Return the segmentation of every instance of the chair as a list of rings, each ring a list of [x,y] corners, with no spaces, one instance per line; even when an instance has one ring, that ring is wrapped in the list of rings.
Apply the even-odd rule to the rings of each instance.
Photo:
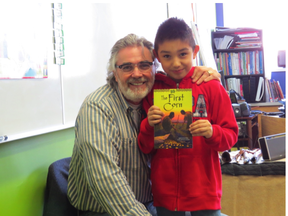
[[[67,197],[67,183],[68,179],[69,165],[71,160],[71,156],[67,158],[63,158],[52,163],[49,167],[48,171],[47,182],[45,190],[43,216],[77,216],[77,209],[72,206],[69,201]]]

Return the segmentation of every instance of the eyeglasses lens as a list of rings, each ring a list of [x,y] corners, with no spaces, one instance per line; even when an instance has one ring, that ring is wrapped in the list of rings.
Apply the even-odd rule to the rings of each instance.
[[[149,69],[151,65],[148,63],[141,63],[138,65],[139,69],[145,71],[143,70],[148,70]]]
[[[136,65],[137,65],[138,69],[141,71],[145,71],[149,69],[150,69],[150,68],[152,64],[149,62],[141,62],[137,64],[126,64],[119,66],[119,68],[123,70],[125,72],[129,72],[134,71]]]

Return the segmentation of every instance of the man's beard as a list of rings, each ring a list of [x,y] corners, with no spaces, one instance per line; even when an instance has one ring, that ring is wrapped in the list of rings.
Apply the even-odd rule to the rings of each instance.
[[[135,103],[140,103],[142,99],[146,97],[147,95],[151,90],[153,86],[154,82],[154,75],[152,79],[152,80],[149,81],[149,79],[143,77],[138,79],[132,78],[128,80],[127,81],[124,86],[123,84],[119,79],[118,86],[120,90],[126,99]],[[138,83],[141,82],[145,82],[145,87],[140,87],[138,88],[134,86],[134,89],[136,90],[131,90],[129,87],[130,83],[134,83],[134,82]]]

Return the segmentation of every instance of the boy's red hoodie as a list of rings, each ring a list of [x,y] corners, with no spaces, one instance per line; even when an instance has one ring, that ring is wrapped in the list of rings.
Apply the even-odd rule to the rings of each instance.
[[[238,127],[232,107],[230,98],[220,82],[213,80],[209,82],[198,85],[192,82],[191,77],[194,71],[194,66],[189,73],[182,79],[180,83],[177,83],[165,75],[157,73],[155,77],[155,83],[153,89],[181,88],[192,88],[193,102],[193,121],[200,119],[208,119],[213,128],[213,134],[211,138],[207,139],[201,136],[193,137],[193,149],[154,149],[154,128],[149,125],[147,117],[141,122],[140,131],[138,138],[140,149],[145,153],[152,153],[151,171],[152,189],[155,206],[160,206],[172,211],[216,210],[221,209],[222,182],[220,162],[218,152],[230,149],[237,141],[238,135]],[[143,107],[147,114],[148,110],[153,103],[153,90],[152,90],[143,101]],[[197,105],[198,96],[204,96],[204,100]],[[199,106],[201,106],[201,115],[198,115]]]

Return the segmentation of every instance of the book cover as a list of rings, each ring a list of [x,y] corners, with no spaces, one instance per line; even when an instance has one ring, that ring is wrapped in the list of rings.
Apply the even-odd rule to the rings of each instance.
[[[265,85],[266,97],[266,101],[269,102],[273,102],[272,97],[272,96],[271,92],[268,78],[265,78]]]
[[[264,68],[263,61],[263,51],[261,51],[263,50],[259,51],[259,73],[262,74],[263,74],[263,66]]]
[[[271,94],[272,100],[271,102],[276,102],[277,101],[276,96],[275,96],[273,87],[271,82],[268,78],[268,82]]]
[[[278,89],[279,92],[281,97],[279,98],[284,99],[284,95],[282,89],[280,85],[280,83],[281,82],[277,81],[276,82]]]
[[[285,99],[283,98],[282,97],[279,85],[277,84],[280,82],[276,82],[274,79],[270,82],[274,82],[273,83],[275,90],[275,91],[277,95],[278,100]]]
[[[254,65],[253,56],[253,52],[251,51],[249,52],[249,56],[250,60],[249,58],[250,66],[250,74],[255,74],[254,71],[253,67]]]
[[[239,75],[243,75],[243,72],[241,60],[241,54],[242,53],[238,52],[238,59],[239,63],[238,61],[239,69]]]
[[[188,148],[192,148],[192,136],[188,129],[190,124],[192,123],[192,89],[155,89],[153,93],[154,95],[154,105],[159,107],[163,111],[164,115],[160,123],[154,126],[154,149],[173,149]]]
[[[225,55],[225,66],[226,74],[229,75],[231,75],[229,73],[228,60],[228,53],[224,53]]]
[[[232,66],[232,64],[231,53],[228,53],[228,65],[229,75],[233,75]]]
[[[244,97],[243,90],[243,82],[240,78],[240,94],[243,98]]]
[[[254,58],[256,58],[255,62],[256,66],[256,72],[254,73],[259,74],[260,74],[259,67],[259,51],[257,50],[254,52],[256,53],[256,57]]]

